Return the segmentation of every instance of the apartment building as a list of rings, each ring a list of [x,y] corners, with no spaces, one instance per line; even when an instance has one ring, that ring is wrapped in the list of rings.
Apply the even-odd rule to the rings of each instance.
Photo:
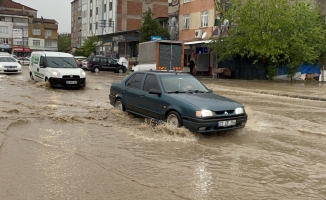
[[[58,51],[58,24],[55,20],[51,19],[46,19],[42,17],[40,18],[31,18],[30,20],[28,33],[29,35],[28,41],[31,51]]]
[[[78,48],[78,43],[75,42],[79,37],[78,33],[80,33],[80,46],[83,46],[83,38],[95,35],[100,38],[96,52],[98,54],[115,57],[123,56],[126,57],[138,56],[137,45],[139,41],[139,35],[138,30],[142,23],[142,13],[146,11],[150,7],[152,10],[155,18],[159,19],[159,20],[163,26],[168,23],[163,20],[167,20],[168,5],[167,0],[158,0],[154,1],[150,0],[75,0],[71,2],[72,8],[72,36],[72,47]],[[81,19],[81,29],[78,25],[80,17]],[[80,9],[82,13],[78,13]]]
[[[11,51],[10,53],[20,56],[29,56],[32,50],[44,50],[57,51],[57,36],[58,24],[54,19],[49,19],[37,18],[37,10],[34,9],[11,0],[0,0],[0,44],[3,51],[7,48],[6,52],[7,51]],[[41,43],[43,45],[41,48]]]
[[[211,69],[213,65],[213,60],[214,56],[210,52],[206,45],[208,41],[213,35],[213,31],[215,23],[216,15],[215,7],[214,1],[210,0],[179,0],[179,18],[176,19],[178,26],[179,33],[178,34],[178,40],[184,41],[185,49],[185,62],[186,67],[189,62],[190,58],[194,58],[197,68],[197,74],[209,74]],[[171,15],[170,21],[173,27],[173,20],[175,16]],[[177,0],[173,1],[177,4]]]
[[[80,0],[73,0],[75,1],[71,2],[71,47],[74,48],[80,48],[82,45],[82,34],[81,30],[82,26],[82,1]]]

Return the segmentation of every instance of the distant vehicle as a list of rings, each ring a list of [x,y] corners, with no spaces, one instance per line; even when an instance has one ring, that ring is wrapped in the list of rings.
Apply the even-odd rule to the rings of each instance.
[[[29,65],[30,63],[30,59],[25,57],[22,57],[17,59],[20,64],[25,65]]]
[[[83,60],[88,58],[84,56],[83,56],[74,56],[75,59],[80,59]]]
[[[46,51],[44,52],[32,52],[31,57],[31,61],[29,67],[30,73],[30,77],[32,80],[49,82],[52,87],[62,87],[66,88],[69,87],[73,87],[78,88],[85,87],[86,83],[86,75],[85,71],[78,67],[76,61],[72,55],[67,53]]]
[[[127,69],[124,65],[119,64],[118,62],[113,59],[109,57],[99,56],[91,56],[88,58],[87,69],[88,70],[98,73],[100,71],[113,71],[116,73],[124,73],[128,70]]]
[[[82,68],[83,69],[87,69],[87,64],[88,62],[86,58],[85,60],[83,60],[81,61],[82,65],[81,69]]]
[[[193,76],[187,73],[156,71],[134,72],[121,81],[111,83],[109,98],[111,103],[117,110],[126,111],[139,116],[166,122],[176,127],[184,127],[193,132],[198,132],[202,133],[215,132],[226,130],[244,128],[247,121],[247,115],[243,105],[235,101],[219,95],[215,94]]]
[[[22,73],[22,67],[20,63],[18,63],[10,54],[8,55],[0,55],[0,73],[12,74],[15,73]]]

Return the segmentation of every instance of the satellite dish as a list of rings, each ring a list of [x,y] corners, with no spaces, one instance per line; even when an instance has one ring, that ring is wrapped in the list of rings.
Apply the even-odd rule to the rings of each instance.
[[[202,35],[202,39],[204,39],[206,37],[207,33],[208,32],[204,32]]]

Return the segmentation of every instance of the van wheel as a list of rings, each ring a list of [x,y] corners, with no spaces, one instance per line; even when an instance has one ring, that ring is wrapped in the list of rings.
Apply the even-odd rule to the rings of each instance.
[[[30,79],[33,80],[34,80],[34,78],[32,72],[30,72]]]
[[[99,73],[100,70],[99,67],[95,67],[94,70],[95,73]]]

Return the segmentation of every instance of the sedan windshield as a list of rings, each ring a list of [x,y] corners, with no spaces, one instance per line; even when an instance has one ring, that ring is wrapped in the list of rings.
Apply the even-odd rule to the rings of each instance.
[[[73,57],[47,57],[49,56],[45,57],[45,58],[47,62],[47,66],[53,68],[78,68],[76,61]]]
[[[0,57],[0,62],[16,62],[16,60],[14,58],[10,57]]]
[[[172,74],[174,75],[161,75],[160,78],[162,84],[165,92],[169,93],[173,92],[174,93],[195,92],[209,92],[209,90],[200,82],[195,78],[192,76],[182,75],[178,75]]]

